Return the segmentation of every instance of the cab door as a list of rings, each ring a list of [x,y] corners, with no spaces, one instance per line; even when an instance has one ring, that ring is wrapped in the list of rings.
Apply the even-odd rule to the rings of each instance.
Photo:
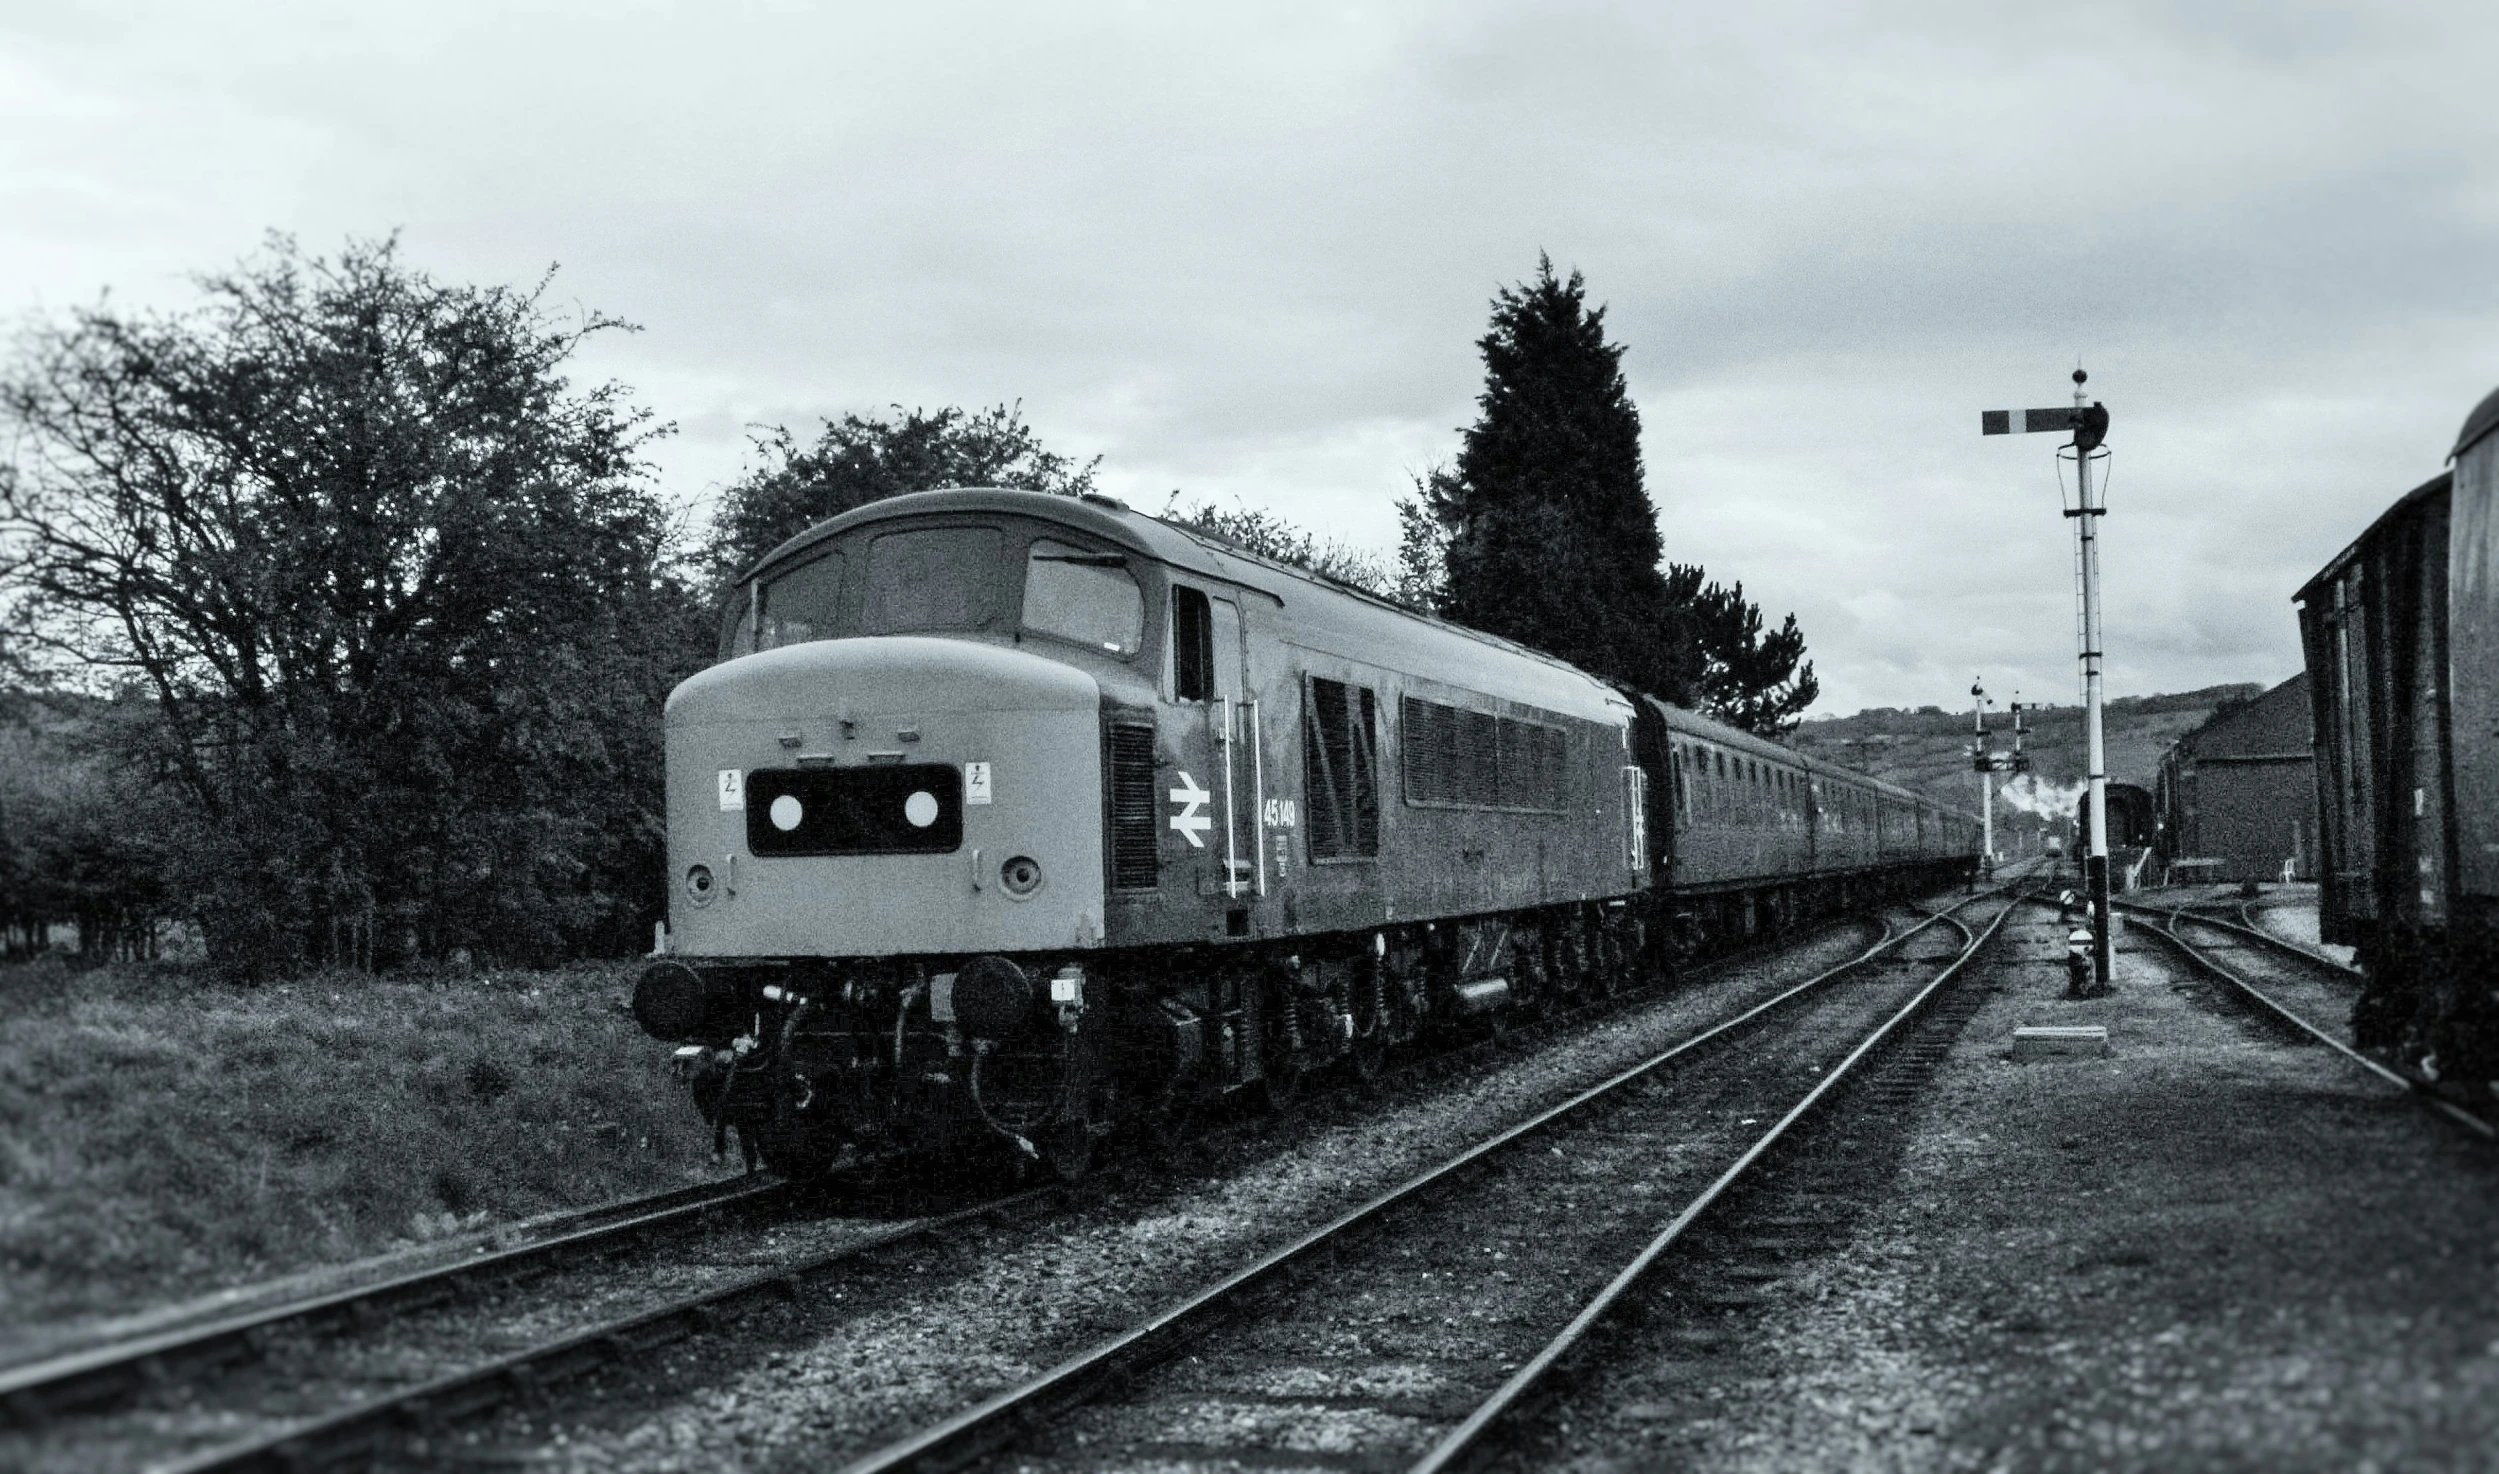
[[[1259,792],[1265,754],[1257,729],[1258,710],[1247,683],[1242,617],[1238,603],[1226,594],[1175,582],[1172,593],[1175,770],[1167,793],[1165,854],[1172,865],[1189,876],[1210,917],[1213,935],[1248,935],[1247,907],[1256,894]]]

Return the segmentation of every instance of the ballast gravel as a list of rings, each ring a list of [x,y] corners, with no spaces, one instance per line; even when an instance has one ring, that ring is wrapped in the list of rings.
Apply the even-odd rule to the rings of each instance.
[[[2374,1470],[2499,1469],[2499,1157],[2321,1048],[2251,1024],[2221,990],[2191,977],[2148,937],[2120,955],[2119,990],[2105,1001],[2065,1002],[2047,913],[2037,912],[1991,977],[2000,984],[1925,1097],[1897,1173],[1840,1237],[1766,1284],[1738,1334],[1694,1348],[1677,1316],[1657,1310],[1619,1337],[1560,1408],[1544,1462],[1582,1474],[1634,1470]],[[2105,1024],[2112,1057],[2015,1061],[2008,1043],[2019,1024]]]
[[[996,1228],[972,1248],[891,1261],[876,1283],[823,1293],[854,1298],[861,1311],[805,1344],[740,1346],[707,1336],[655,1366],[613,1376],[586,1394],[567,1393],[547,1414],[507,1418],[462,1441],[462,1457],[517,1457],[533,1468],[648,1471],[829,1467],[1004,1388],[1472,1142],[1775,991],[1858,953],[1870,938],[1859,928],[1839,928],[1512,1052],[1499,1052],[1443,1078],[1409,1077],[1377,1103],[1339,1097],[1305,1109],[1303,1121],[1232,1137],[1201,1175],[1173,1174],[1150,1186],[1121,1187],[1074,1209]]]

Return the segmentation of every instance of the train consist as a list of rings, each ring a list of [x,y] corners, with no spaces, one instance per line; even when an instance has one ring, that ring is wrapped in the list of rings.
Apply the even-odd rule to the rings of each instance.
[[[698,1108],[786,1175],[811,1176],[857,1153],[1009,1151],[1074,1174],[1107,1131],[1173,1129],[1201,1104],[1241,1091],[1278,1102],[1326,1067],[1373,1075],[1391,1048],[1665,973],[1687,955],[1832,909],[1967,875],[1977,858],[1977,819],[1600,680],[1535,651],[1447,624],[1100,499],[956,489],[898,497],[821,524],[765,557],[725,613],[721,662],[679,686],[666,708],[671,925],[635,992],[636,1018],[676,1051]]]
[[[2358,1043],[2394,1050],[2431,1077],[2464,1082],[2499,1081],[2499,995],[2492,984],[2499,959],[2499,390],[2468,416],[2451,453],[2451,469],[2404,495],[2297,594],[2314,725],[2323,937],[2356,947],[2368,981],[2353,1017]]]

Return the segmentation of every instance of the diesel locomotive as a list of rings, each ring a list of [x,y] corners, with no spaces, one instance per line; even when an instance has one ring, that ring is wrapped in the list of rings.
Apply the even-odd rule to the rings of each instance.
[[[2366,979],[2352,1019],[2361,1044],[2392,1050],[2429,1077],[2480,1089],[2499,1079],[2499,771],[2499,390],[2492,391],[2465,420],[2444,472],[2402,496],[2297,594],[2313,725],[2323,937],[2355,948]]]
[[[830,520],[770,552],[729,600],[718,663],[680,685],[666,706],[670,922],[634,993],[641,1026],[670,1043],[703,1115],[785,1176],[811,1176],[860,1154],[1002,1152],[1073,1175],[1113,1129],[1171,1132],[1205,1104],[1240,1093],[1276,1105],[1323,1068],[1374,1076],[1389,1051],[1431,1032],[1497,1028],[1506,1017],[1666,973],[1680,957],[1817,913],[1968,873],[1978,849],[1976,818],[1608,683],[1530,649],[1446,623],[1099,498],[964,488],[896,497]]]

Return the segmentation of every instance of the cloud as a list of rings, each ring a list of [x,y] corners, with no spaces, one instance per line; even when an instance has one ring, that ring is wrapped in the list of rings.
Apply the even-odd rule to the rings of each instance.
[[[1104,458],[1105,484],[1151,506],[1171,487],[1270,506],[1329,535],[1387,544],[1394,499],[1471,416],[1487,298],[1548,250],[1605,302],[1648,426],[1645,452],[1669,548],[1804,622],[1832,709],[1949,697],[1976,669],[2001,686],[2065,690],[2074,653],[2069,553],[2044,440],[1981,441],[1976,411],[2056,402],[2078,356],[2117,417],[2107,560],[2112,687],[2131,692],[2279,677],[2297,664],[2287,596],[2391,498],[2435,471],[2461,414],[2499,377],[2499,118],[2481,102],[2499,19],[2487,6],[2149,3],[2074,13],[1951,2],[1878,7],[1487,4],[1163,9],[1128,7],[446,4],[420,6],[152,5],[0,11],[0,270],[21,309],[119,295],[178,302],[185,272],[230,262],[272,225],[317,243],[404,226],[410,256],[447,275],[524,282],[559,261],[558,291],[644,324],[591,356],[682,429],[660,456],[671,490],[697,502],[743,464],[745,426],[899,404],[1020,402],[1054,446]]]

